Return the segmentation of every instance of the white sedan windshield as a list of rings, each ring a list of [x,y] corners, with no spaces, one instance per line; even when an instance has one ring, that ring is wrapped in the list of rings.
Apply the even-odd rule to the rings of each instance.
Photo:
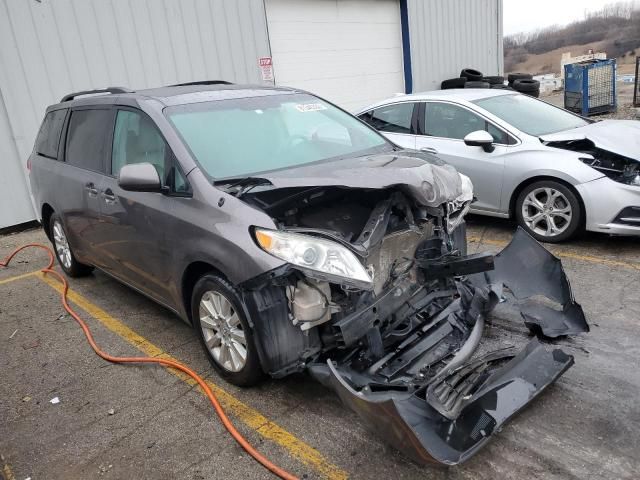
[[[164,111],[201,167],[212,177],[218,179],[230,177],[253,175],[260,172],[292,167],[333,158],[358,155],[392,147],[382,136],[345,112],[309,94],[285,94],[214,101],[182,105],[168,108]]]
[[[502,95],[480,99],[472,102],[523,132],[533,136],[539,136],[571,129],[587,125],[588,122],[577,116],[560,108],[554,106],[526,95],[516,94],[512,95]]]

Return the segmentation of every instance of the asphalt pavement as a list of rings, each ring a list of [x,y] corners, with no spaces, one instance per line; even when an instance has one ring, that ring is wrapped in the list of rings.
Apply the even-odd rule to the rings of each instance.
[[[575,241],[550,248],[563,262],[577,300],[583,306],[591,326],[591,333],[553,342],[575,357],[575,365],[527,408],[514,418],[470,461],[455,467],[427,467],[415,464],[366,429],[334,394],[301,373],[283,380],[268,380],[256,388],[242,389],[225,383],[211,368],[191,328],[169,312],[102,273],[70,281],[73,303],[93,330],[97,343],[114,355],[163,355],[179,359],[208,379],[242,433],[272,460],[303,478],[476,479],[635,479],[640,469],[640,239],[588,234]],[[10,268],[0,270],[0,476],[7,480],[42,479],[253,479],[274,478],[243,451],[225,431],[204,395],[184,377],[159,366],[108,364],[93,353],[75,321],[63,312],[54,280],[31,274],[47,262],[43,253],[32,251],[22,254]],[[498,251],[508,243],[515,228],[511,222],[480,217],[469,217],[470,251]],[[21,244],[47,241],[40,229],[0,237],[0,258]],[[513,329],[527,335],[521,324]]]

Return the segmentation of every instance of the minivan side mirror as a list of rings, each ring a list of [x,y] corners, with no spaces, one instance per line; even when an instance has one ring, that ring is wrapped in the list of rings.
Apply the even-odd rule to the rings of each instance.
[[[496,149],[493,145],[494,140],[491,134],[484,130],[479,130],[467,134],[464,138],[464,143],[468,146],[477,146],[482,147],[485,151],[489,153],[493,152]]]
[[[151,163],[146,162],[142,163],[124,165],[120,170],[118,180],[118,184],[123,190],[141,192],[162,192],[162,187],[161,180],[155,167]]]

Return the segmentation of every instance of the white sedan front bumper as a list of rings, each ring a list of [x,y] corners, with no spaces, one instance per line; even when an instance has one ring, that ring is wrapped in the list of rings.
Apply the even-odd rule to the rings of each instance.
[[[614,181],[605,176],[596,180],[577,185],[576,187],[584,203],[586,212],[586,230],[600,232],[618,235],[640,235],[640,186],[625,185]]]

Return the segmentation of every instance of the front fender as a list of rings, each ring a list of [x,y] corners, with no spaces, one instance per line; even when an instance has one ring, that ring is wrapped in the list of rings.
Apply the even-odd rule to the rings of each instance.
[[[506,161],[501,202],[501,207],[504,211],[508,211],[512,197],[522,183],[536,177],[549,177],[556,178],[574,186],[595,180],[605,175],[582,162],[579,158],[589,155],[571,152],[545,146],[543,150],[525,150],[516,152],[508,157]]]

